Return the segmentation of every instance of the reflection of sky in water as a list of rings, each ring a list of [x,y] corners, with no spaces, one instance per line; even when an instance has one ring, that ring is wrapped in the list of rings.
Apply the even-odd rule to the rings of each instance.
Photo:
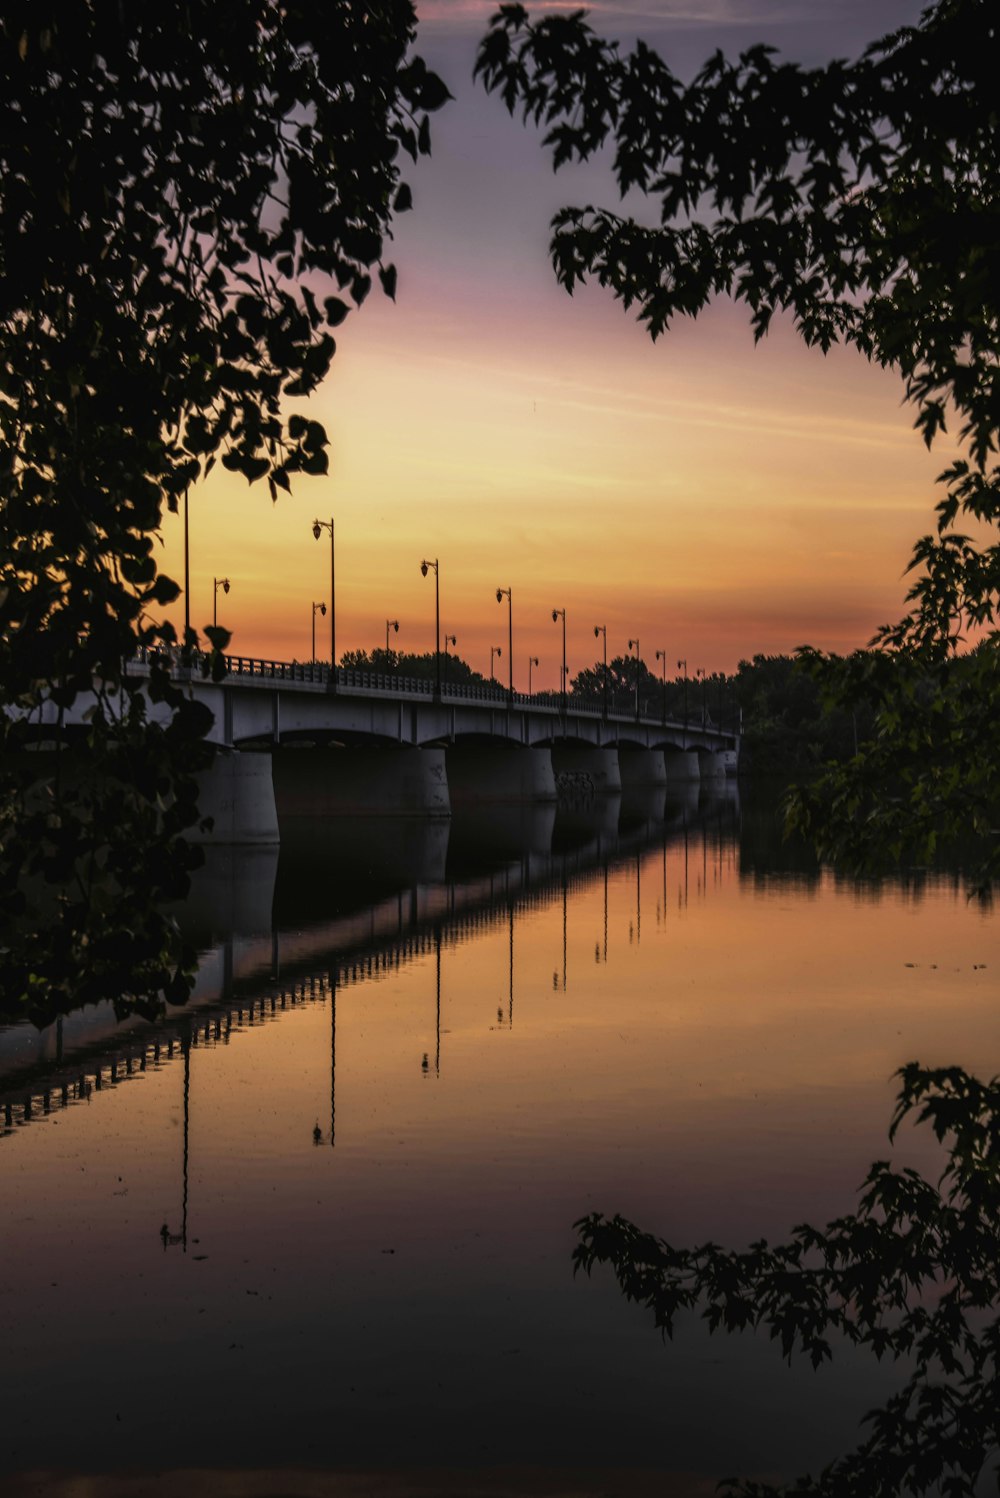
[[[911,1058],[996,1072],[996,929],[950,883],[862,892],[799,871],[768,878],[766,842],[748,816],[623,841],[599,827],[587,847],[586,811],[568,831],[512,826],[502,862],[455,826],[445,883],[442,844],[412,834],[399,854],[410,885],[395,888],[374,834],[331,851],[300,844],[278,876],[279,936],[242,934],[206,957],[200,995],[207,1006],[226,983],[246,999],[278,992],[269,965],[308,996],[271,1022],[233,1023],[228,1044],[203,1035],[190,1051],[188,1246],[162,1247],[160,1227],[181,1224],[184,1063],[180,1051],[122,1085],[15,1124],[0,1144],[0,1219],[4,1224],[0,1324],[5,1366],[5,1470],[297,1466],[411,1469],[529,1464],[578,1469],[637,1465],[716,1478],[734,1470],[787,1473],[829,1457],[851,1440],[858,1416],[891,1385],[892,1372],[843,1359],[817,1377],[750,1339],[709,1341],[690,1322],[667,1348],[605,1278],[572,1279],[573,1220],[589,1210],[619,1211],[681,1243],[707,1237],[735,1244],[846,1210],[869,1161],[885,1153],[893,1068]],[[329,1148],[332,1018],[326,975],[336,969],[336,1148]],[[223,877],[195,915],[218,925]],[[923,1140],[906,1138],[900,1156],[933,1167]],[[365,940],[384,952],[372,978],[363,975]],[[225,898],[253,910],[254,896],[235,881]]]

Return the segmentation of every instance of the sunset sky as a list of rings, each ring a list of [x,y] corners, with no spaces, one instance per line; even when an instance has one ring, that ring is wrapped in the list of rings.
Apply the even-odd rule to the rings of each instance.
[[[617,201],[605,165],[554,173],[535,136],[471,81],[476,44],[494,7],[472,0],[421,5],[419,48],[456,97],[433,121],[433,157],[408,172],[416,207],[399,220],[389,256],[400,269],[396,305],[377,293],[340,328],[333,373],[311,405],[332,439],[330,477],[301,480],[273,507],[265,489],[219,471],[191,494],[192,623],[211,622],[213,575],[232,580],[218,617],[234,631],[233,651],[282,659],[309,657],[312,601],[329,601],[329,545],[310,534],[314,516],[337,519],[337,650],[384,644],[386,617],[400,619],[399,649],[434,649],[434,583],[418,571],[422,557],[440,558],[442,632],[457,634],[459,654],[487,673],[492,644],[507,650],[506,606],[496,606],[497,586],[513,588],[516,687],[526,687],[528,654],[541,657],[534,684],[556,688],[561,643],[552,608],[566,607],[569,666],[573,672],[599,656],[592,626],[607,623],[610,657],[637,635],[651,669],[657,648],[696,667],[730,670],[756,652],[788,652],[801,643],[852,650],[900,610],[910,546],[930,525],[934,475],[944,466],[945,449],[926,454],[895,378],[841,348],[826,358],[804,347],[785,323],[755,349],[745,311],[721,302],[696,322],[679,323],[654,347],[632,317],[597,287],[570,297],[556,285],[547,252],[550,215],[563,204]],[[623,40],[643,35],[686,77],[718,46],[729,53],[763,39],[804,64],[859,52],[868,41],[919,16],[914,0],[649,0],[591,7],[592,23]],[[183,575],[180,524],[167,518],[162,564],[179,581]],[[327,620],[319,620],[318,654],[328,654]]]

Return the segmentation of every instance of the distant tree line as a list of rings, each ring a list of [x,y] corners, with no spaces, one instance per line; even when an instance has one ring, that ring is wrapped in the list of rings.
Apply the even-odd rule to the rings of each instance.
[[[358,650],[347,651],[341,656],[340,665],[344,668],[432,681],[436,679],[436,657],[433,651],[420,654],[385,649],[380,647],[370,651]],[[455,684],[488,685],[489,679],[473,668],[458,654],[442,651],[442,680]]]

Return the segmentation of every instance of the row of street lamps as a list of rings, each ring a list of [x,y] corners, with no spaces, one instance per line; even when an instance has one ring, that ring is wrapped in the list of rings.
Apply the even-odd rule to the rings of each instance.
[[[330,537],[330,653],[332,682],[335,686],[336,660],[335,558],[335,521],[332,515],[329,521],[315,519],[311,528],[317,542],[326,530]],[[441,665],[439,560],[422,559],[419,569],[425,578],[432,569],[435,576],[435,677],[436,695],[441,696]],[[508,605],[508,695],[513,700],[513,660],[512,587],[497,587],[495,596],[499,605],[506,598]],[[552,608],[553,623],[562,622],[561,705],[565,712],[567,699],[566,608]],[[608,710],[607,625],[594,625],[594,636],[603,638],[603,704],[605,716]],[[636,652],[635,713],[639,718],[639,688],[640,639],[628,639],[628,653]],[[229,578],[213,578],[213,626],[217,626],[217,601],[219,588],[227,595],[232,587]],[[316,614],[327,615],[326,601],[312,601],[312,660],[316,661]],[[666,711],[666,650],[656,649],[656,660],[661,666],[664,719]],[[684,691],[684,719],[687,720],[687,659],[677,660],[677,669],[683,671]],[[399,619],[386,619],[385,651],[388,659],[390,630],[399,633]],[[188,584],[187,497],[185,493],[185,579]],[[502,648],[495,646],[491,648],[490,679],[494,680],[494,660],[502,656]],[[528,656],[528,693],[530,697],[532,667],[539,667],[538,656]],[[185,587],[185,626],[189,628],[188,598],[190,589]],[[456,635],[445,636],[445,648],[457,645]],[[695,678],[705,681],[705,669],[700,667],[695,670]]]
[[[334,685],[336,664],[335,585],[335,524],[332,515],[329,521],[314,520],[312,529],[317,542],[325,529],[330,535],[330,657]],[[435,688],[437,697],[441,695],[440,581],[439,559],[423,558],[419,566],[424,578],[432,570],[435,578]],[[513,700],[513,655],[512,587],[495,589],[498,605],[506,598],[508,606],[508,695]],[[552,608],[553,623],[562,622],[561,704],[565,712],[567,699],[566,608]],[[603,703],[605,716],[608,710],[607,625],[594,625],[594,636],[603,638]],[[636,665],[635,710],[637,719],[640,713],[639,690],[640,640],[637,636],[628,640],[628,653],[635,652]],[[656,660],[661,666],[664,719],[666,711],[666,682],[667,654],[665,649],[656,649]],[[327,613],[325,603],[314,603],[312,615],[312,659],[316,659],[315,636],[315,615]],[[677,660],[677,669],[683,671],[684,687],[684,717],[687,721],[687,659]],[[390,629],[398,633],[399,619],[386,619],[385,651],[388,659]],[[491,646],[490,677],[494,678],[494,660],[503,656],[501,646]],[[532,667],[539,667],[538,656],[528,656],[528,693],[530,697]],[[445,636],[445,648],[457,645],[456,635]],[[704,682],[705,670],[699,667],[694,674]],[[223,582],[227,593],[230,586],[227,578]]]

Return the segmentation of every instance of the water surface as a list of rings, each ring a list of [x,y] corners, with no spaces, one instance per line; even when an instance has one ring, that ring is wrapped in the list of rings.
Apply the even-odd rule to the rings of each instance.
[[[893,1373],[842,1354],[822,1374],[784,1365],[766,1341],[710,1338],[690,1323],[666,1346],[605,1275],[573,1279],[574,1221],[589,1210],[621,1213],[680,1244],[709,1239],[736,1246],[850,1209],[871,1159],[886,1156],[895,1067],[911,1059],[998,1072],[996,921],[967,900],[959,878],[926,875],[862,886],[838,879],[776,841],[770,811],[747,810],[731,787],[723,797],[484,813],[445,824],[314,824],[288,829],[280,855],[213,856],[182,917],[204,954],[193,1004],[157,1025],[118,1024],[110,1008],[85,1010],[40,1035],[26,1026],[0,1031],[0,1325],[5,1369],[0,1472],[55,1492],[61,1475],[104,1474],[138,1490],[139,1476],[203,1468],[236,1475],[290,1468],[309,1473],[397,1474],[410,1491],[479,1491],[502,1476],[510,1491],[638,1492],[707,1493],[728,1473],[793,1477],[852,1443],[860,1415],[892,1387]],[[934,1169],[928,1141],[904,1134],[893,1158]]]

